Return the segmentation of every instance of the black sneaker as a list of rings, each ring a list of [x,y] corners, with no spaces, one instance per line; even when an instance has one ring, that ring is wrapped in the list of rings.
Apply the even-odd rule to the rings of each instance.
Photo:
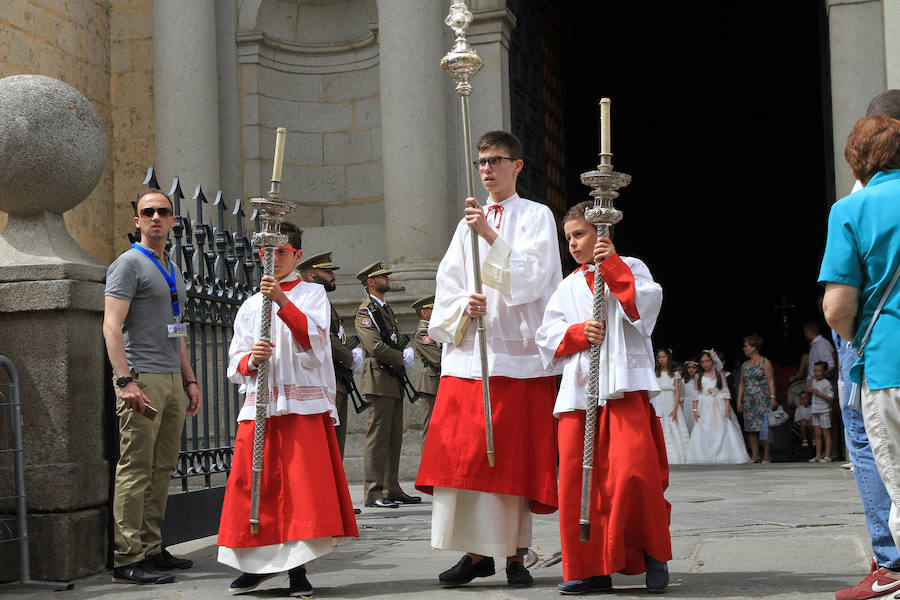
[[[646,575],[645,576],[646,588],[649,592],[658,593],[664,593],[669,582],[669,576],[666,562],[659,561],[645,554],[645,560]]]
[[[181,570],[190,569],[193,565],[193,561],[188,559],[178,558],[171,554],[163,547],[160,554],[154,556],[147,559],[153,566],[156,570]]]
[[[612,587],[611,577],[608,575],[602,575],[587,578],[582,580],[565,581],[557,585],[558,590],[561,594],[574,595],[611,591]]]
[[[472,558],[465,554],[452,568],[439,574],[439,579],[441,583],[447,586],[457,586],[465,584],[477,577],[485,577],[493,575],[496,571],[493,557],[486,557],[476,564],[473,565]]]
[[[275,576],[278,573],[259,574],[243,573],[231,583],[228,589],[229,593],[241,593],[253,590],[260,584],[270,578]]]
[[[533,585],[533,579],[528,570],[521,561],[515,561],[507,565],[506,569],[508,585],[518,587],[529,587]]]
[[[172,583],[176,580],[174,575],[160,573],[154,569],[147,559],[130,564],[114,568],[112,582],[146,585],[147,584],[161,584]]]
[[[308,599],[313,598],[313,589],[306,576],[306,570],[304,566],[300,566],[294,568],[289,571],[290,589],[290,596]]]

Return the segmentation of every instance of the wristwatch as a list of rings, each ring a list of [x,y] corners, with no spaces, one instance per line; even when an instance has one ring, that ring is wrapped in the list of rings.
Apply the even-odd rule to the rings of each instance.
[[[116,378],[115,382],[116,386],[120,388],[125,387],[129,383],[133,381],[132,377],[128,376],[121,376]]]

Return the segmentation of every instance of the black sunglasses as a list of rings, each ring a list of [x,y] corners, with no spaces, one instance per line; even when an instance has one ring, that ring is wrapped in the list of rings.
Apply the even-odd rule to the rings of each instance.
[[[148,218],[153,218],[154,213],[158,213],[161,218],[167,218],[172,216],[173,212],[171,208],[165,207],[148,207],[141,210],[140,213],[143,217]]]

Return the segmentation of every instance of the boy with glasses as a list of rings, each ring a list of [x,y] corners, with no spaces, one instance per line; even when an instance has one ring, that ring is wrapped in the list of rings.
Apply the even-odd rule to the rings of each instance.
[[[494,557],[505,557],[508,585],[529,587],[534,581],[522,562],[532,538],[532,513],[552,513],[557,509],[555,429],[552,414],[557,370],[543,367],[534,338],[548,300],[562,277],[555,220],[549,207],[517,196],[516,180],[523,167],[521,142],[509,132],[493,131],[482,135],[477,144],[480,179],[489,196],[486,210],[473,198],[467,198],[465,214],[437,271],[435,300],[427,334],[442,344],[441,379],[416,482],[417,489],[433,495],[432,547],[467,552],[454,567],[438,575],[442,585],[457,586],[495,573]],[[472,318],[483,317],[486,332],[496,464],[491,468],[487,462],[480,359]],[[471,235],[479,237],[484,294],[472,293]]]

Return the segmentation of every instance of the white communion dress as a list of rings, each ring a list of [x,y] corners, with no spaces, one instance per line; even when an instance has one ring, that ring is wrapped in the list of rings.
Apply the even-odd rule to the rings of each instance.
[[[674,421],[671,415],[675,406],[675,386],[680,385],[681,375],[676,371],[674,377],[663,370],[657,379],[661,391],[654,401],[654,408],[658,413],[664,437],[667,456],[669,464],[684,464],[687,460],[687,456],[690,440],[690,436],[687,426],[684,412],[679,404]]]
[[[726,409],[731,397],[725,384],[721,390],[717,388],[715,376],[709,376],[704,374],[701,379],[701,388],[697,394],[699,419],[695,424],[690,440],[687,458],[687,464],[740,464],[749,462],[750,458],[746,450],[745,444],[736,419],[726,416]]]

